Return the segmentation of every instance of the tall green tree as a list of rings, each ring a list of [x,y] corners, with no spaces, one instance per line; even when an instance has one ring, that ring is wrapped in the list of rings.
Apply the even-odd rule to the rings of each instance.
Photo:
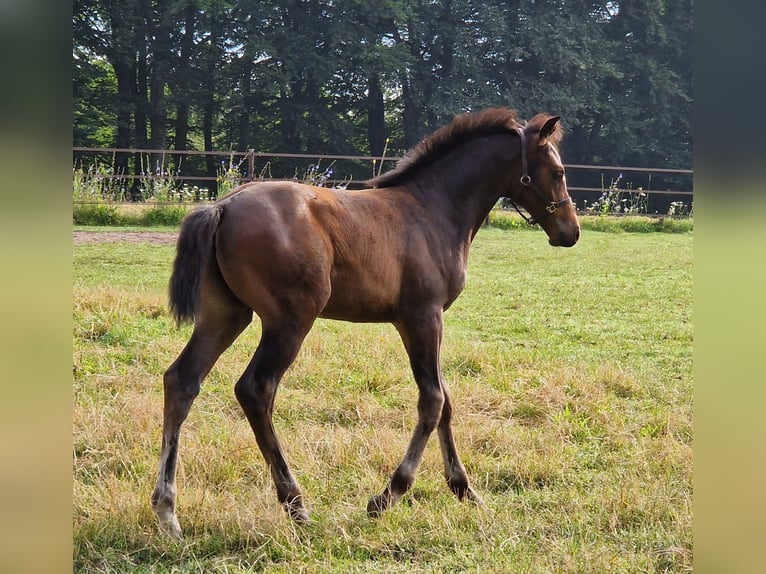
[[[352,0],[74,0],[73,83],[76,119],[75,143],[103,142],[109,133],[117,147],[225,149],[323,153],[369,153],[380,156],[390,138],[389,153],[402,152],[461,111],[501,105],[516,108],[524,118],[541,111],[562,115],[568,134],[563,143],[568,162],[676,166],[691,165],[691,59],[692,1],[638,0],[634,2],[570,0],[535,2],[528,0],[381,0],[373,4]],[[210,160],[202,171],[215,174],[216,161]],[[119,169],[127,169],[128,158],[121,156]]]
[[[115,137],[117,84],[113,70],[107,61],[84,54],[75,54],[73,62],[73,143],[78,146],[107,147],[114,145]]]
[[[662,0],[637,0],[631,3],[621,2],[617,12],[610,22],[609,31],[611,39],[619,44],[619,50],[614,59],[621,73],[620,82],[612,82],[610,92],[617,115],[605,128],[606,142],[616,156],[611,160],[637,165],[691,165],[691,128],[692,80],[691,76],[692,0],[669,2]]]

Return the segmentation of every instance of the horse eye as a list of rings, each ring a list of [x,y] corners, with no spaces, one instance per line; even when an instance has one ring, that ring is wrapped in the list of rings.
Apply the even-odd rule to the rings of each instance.
[[[563,179],[564,175],[564,171],[560,169],[553,171],[553,179],[555,180],[559,180]]]

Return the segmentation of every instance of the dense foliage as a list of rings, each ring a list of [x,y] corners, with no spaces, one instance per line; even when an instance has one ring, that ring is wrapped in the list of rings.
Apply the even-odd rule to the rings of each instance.
[[[206,150],[249,149],[290,152],[382,154],[388,138],[388,155],[402,152],[461,111],[499,105],[514,107],[525,118],[542,111],[563,115],[567,134],[563,149],[568,162],[687,168],[691,166],[692,44],[692,1],[636,0],[632,2],[563,0],[481,0],[379,0],[374,3],[346,0],[75,0],[73,13],[74,145]]]

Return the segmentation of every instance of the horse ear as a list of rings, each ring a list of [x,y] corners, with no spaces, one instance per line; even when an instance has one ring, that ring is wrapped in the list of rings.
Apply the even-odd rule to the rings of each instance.
[[[554,116],[547,120],[541,129],[538,142],[538,146],[542,147],[548,144],[548,139],[555,130],[559,121],[562,118],[559,116]]]

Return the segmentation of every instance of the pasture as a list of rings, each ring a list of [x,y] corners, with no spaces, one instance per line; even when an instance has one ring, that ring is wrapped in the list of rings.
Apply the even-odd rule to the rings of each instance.
[[[149,505],[160,447],[163,372],[186,343],[191,328],[176,329],[166,311],[166,288],[174,252],[170,243],[91,243],[74,245],[73,374],[73,564],[76,572],[619,572],[691,572],[692,564],[692,234],[585,232],[574,249],[551,248],[541,230],[489,228],[480,231],[472,248],[467,289],[446,314],[442,361],[455,403],[454,434],[467,471],[487,506],[458,502],[445,485],[437,439],[431,438],[415,486],[396,507],[371,521],[364,512],[369,496],[381,490],[404,452],[415,421],[417,392],[403,347],[393,326],[318,321],[277,394],[274,418],[286,455],[304,491],[313,522],[301,528],[290,522],[276,501],[270,475],[233,393],[233,386],[256,348],[259,330],[257,320],[223,356],[207,379],[182,431],[179,468],[179,517],[186,537],[178,543],[161,537]]]

